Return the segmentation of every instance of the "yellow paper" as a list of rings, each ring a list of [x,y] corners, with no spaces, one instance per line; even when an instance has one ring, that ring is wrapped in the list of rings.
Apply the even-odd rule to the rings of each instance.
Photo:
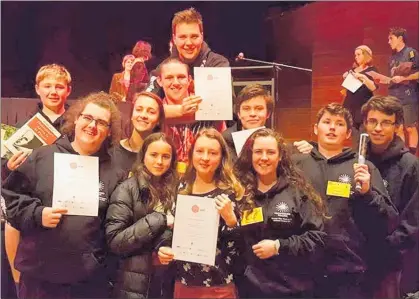
[[[350,196],[351,184],[347,183],[336,182],[332,181],[328,181],[327,189],[326,194],[329,195],[333,196],[349,198]]]
[[[262,207],[258,207],[251,210],[249,210],[243,211],[241,223],[242,226],[251,224],[256,223],[263,222],[263,214]]]

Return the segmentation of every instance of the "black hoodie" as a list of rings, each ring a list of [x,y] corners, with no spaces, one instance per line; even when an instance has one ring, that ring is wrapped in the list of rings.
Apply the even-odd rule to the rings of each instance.
[[[384,180],[384,184],[389,192],[391,199],[399,211],[400,215],[391,233],[387,238],[385,246],[388,250],[381,250],[374,255],[375,265],[378,266],[378,271],[399,269],[402,265],[402,258],[408,250],[409,261],[405,266],[404,272],[408,272],[412,278],[418,277],[418,263],[419,215],[419,160],[404,146],[404,142],[396,135],[386,151],[381,154],[375,154],[369,148],[367,158],[378,168]],[[416,286],[412,287],[417,289],[419,286],[417,281]],[[410,273],[410,270],[414,271],[417,274]],[[413,288],[408,291],[414,291]]]
[[[313,202],[289,184],[285,178],[280,177],[277,183],[268,191],[264,193],[258,191],[255,195],[255,205],[262,208],[264,221],[260,224],[256,223],[241,227],[244,240],[244,254],[246,269],[244,274],[246,283],[250,289],[253,296],[257,294],[261,297],[276,297],[309,294],[313,286],[316,267],[315,261],[324,245],[323,240],[326,234],[321,231],[323,227],[323,217],[315,212],[315,207]],[[275,240],[279,238],[280,244],[279,254],[268,259],[260,259],[253,253],[252,246],[265,239]]]
[[[69,284],[88,279],[93,273],[104,272],[106,251],[106,247],[103,223],[110,195],[120,180],[120,171],[113,169],[110,157],[105,150],[99,151],[96,156],[99,156],[99,213],[97,217],[64,215],[56,228],[46,228],[42,226],[42,208],[52,206],[54,167],[54,153],[78,154],[72,147],[67,136],[63,136],[54,144],[36,149],[19,168],[8,177],[3,185],[2,192],[7,208],[7,219],[11,225],[21,231],[21,237],[15,261],[16,269],[28,276],[54,283],[64,283]]]
[[[355,188],[353,164],[358,160],[356,154],[349,148],[345,148],[342,153],[329,159],[325,158],[318,150],[317,144],[313,143],[314,147],[310,154],[301,154],[293,156],[297,164],[303,171],[305,176],[310,180],[325,202],[328,209],[327,213],[332,218],[325,221],[325,230],[328,235],[326,239],[326,250],[324,263],[325,274],[342,273],[363,273],[366,269],[366,253],[368,244],[374,244],[379,240],[384,240],[388,233],[391,220],[397,217],[397,212],[388,195],[379,172],[373,164],[367,161],[368,168],[371,175],[371,190],[363,195],[352,192]],[[351,194],[349,198],[326,195],[328,181],[347,183],[351,184]]]

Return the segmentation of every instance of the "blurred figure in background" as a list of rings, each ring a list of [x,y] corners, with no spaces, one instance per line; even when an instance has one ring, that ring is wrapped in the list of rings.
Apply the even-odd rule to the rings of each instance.
[[[122,63],[123,71],[118,73],[115,73],[112,78],[111,85],[109,90],[109,94],[110,94],[120,101],[126,102],[126,97],[130,84],[131,74],[130,74],[134,64],[135,56],[130,54],[124,56]]]
[[[126,97],[126,101],[131,102],[132,98],[135,93],[140,92],[146,89],[149,81],[149,77],[147,69],[145,63],[147,61],[151,58],[151,54],[152,46],[147,42],[139,40],[135,45],[131,53],[135,56],[134,63],[131,70],[130,78],[130,82],[127,95]]]

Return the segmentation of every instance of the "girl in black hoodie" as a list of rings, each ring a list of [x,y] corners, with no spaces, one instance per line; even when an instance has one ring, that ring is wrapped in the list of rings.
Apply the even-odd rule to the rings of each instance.
[[[252,134],[248,139],[236,164],[236,173],[247,191],[246,201],[242,206],[243,214],[241,224],[241,229],[243,236],[243,247],[245,266],[244,276],[239,284],[240,295],[244,297],[274,298],[279,297],[305,297],[310,296],[314,278],[314,259],[322,246],[324,234],[322,231],[324,210],[321,198],[295,169],[285,148],[284,140],[277,133],[270,129],[260,129]]]

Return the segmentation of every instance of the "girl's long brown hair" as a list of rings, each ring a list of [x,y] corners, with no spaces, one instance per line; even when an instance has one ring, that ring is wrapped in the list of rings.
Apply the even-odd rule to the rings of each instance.
[[[277,175],[286,178],[290,184],[305,195],[308,199],[312,200],[318,213],[322,215],[326,215],[323,200],[294,164],[291,159],[290,154],[285,145],[284,139],[280,135],[280,134],[270,129],[265,128],[256,131],[248,138],[244,145],[240,155],[235,165],[235,174],[246,189],[246,201],[242,205],[243,209],[252,208],[255,206],[254,201],[255,194],[258,188],[257,183],[257,174],[254,169],[252,161],[253,148],[255,140],[260,137],[273,137],[277,141],[279,153],[281,159],[277,168]]]
[[[160,202],[165,212],[172,209],[178,186],[178,180],[176,168],[176,149],[172,141],[163,133],[153,133],[146,138],[138,155],[136,163],[134,166],[134,174],[139,181],[146,181],[148,184],[148,188],[150,191],[150,199],[147,204],[148,211],[151,212]],[[172,152],[172,156],[170,166],[168,170],[160,177],[153,176],[144,164],[145,155],[149,146],[154,142],[158,141],[160,140],[170,145]]]
[[[233,166],[231,158],[228,147],[224,139],[220,133],[216,129],[212,128],[202,128],[198,133],[192,145],[191,149],[189,153],[189,160],[190,162],[184,176],[183,182],[184,186],[180,192],[182,194],[192,194],[192,187],[196,177],[196,171],[193,165],[192,160],[194,150],[196,142],[199,138],[204,136],[208,138],[217,140],[221,147],[221,151],[222,160],[219,166],[214,175],[214,179],[216,184],[218,188],[225,189],[230,188],[234,191],[237,201],[241,200],[243,196],[244,192],[244,188],[236,177],[233,172]]]

